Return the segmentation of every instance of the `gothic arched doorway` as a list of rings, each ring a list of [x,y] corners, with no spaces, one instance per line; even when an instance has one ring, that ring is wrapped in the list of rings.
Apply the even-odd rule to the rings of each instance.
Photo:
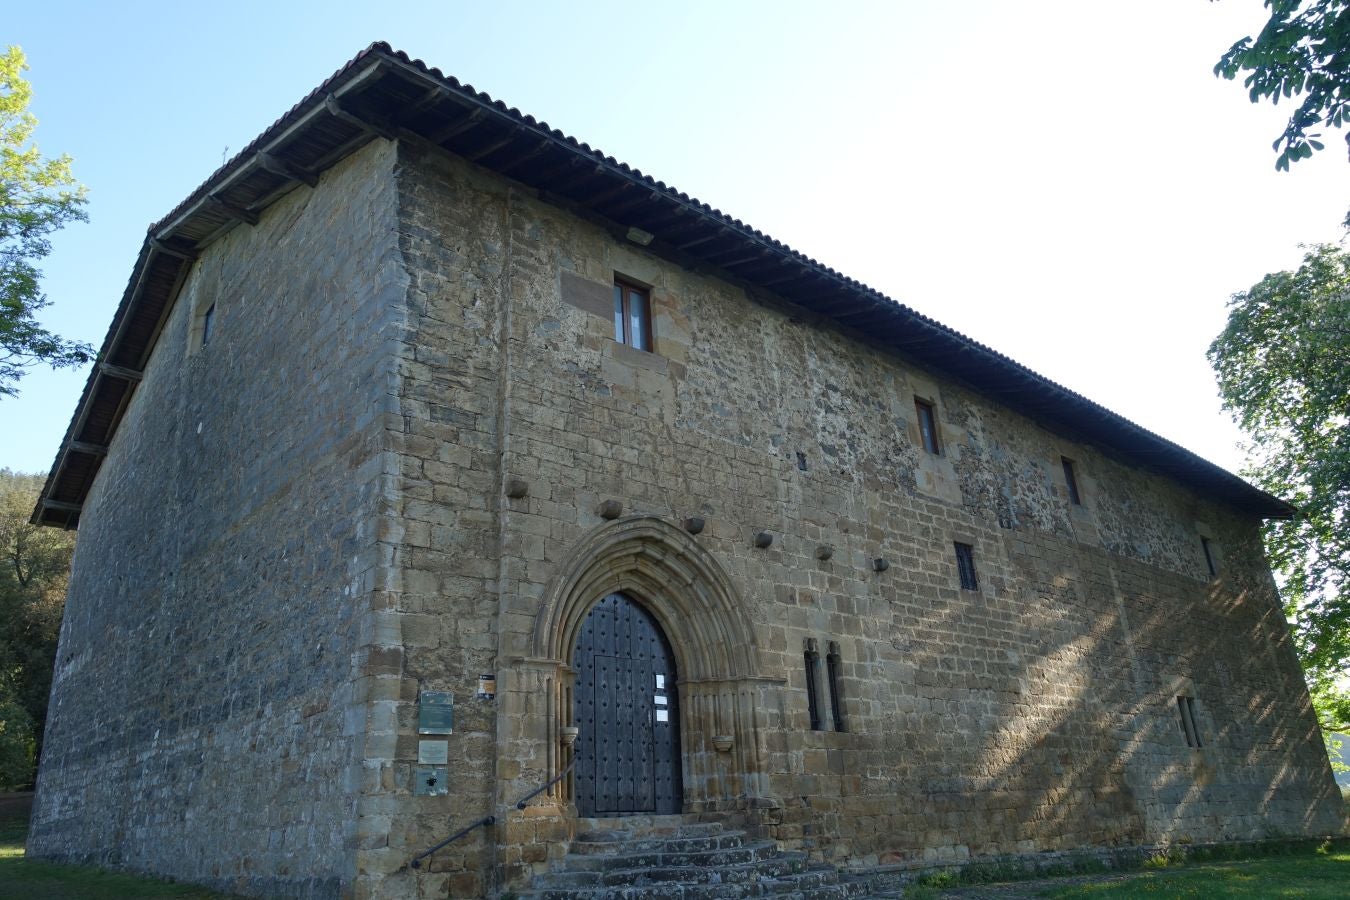
[[[581,625],[571,659],[575,673],[573,723],[579,728],[575,744],[575,803],[581,816],[607,816],[678,813],[682,811],[680,728],[675,657],[658,623],[647,611],[624,594],[614,592],[592,607]]]

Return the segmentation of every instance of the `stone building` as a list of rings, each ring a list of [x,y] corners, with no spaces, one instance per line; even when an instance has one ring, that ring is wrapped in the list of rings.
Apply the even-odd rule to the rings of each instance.
[[[456,897],[501,893],[558,863],[588,819],[673,814],[736,828],[849,871],[1095,847],[1329,833],[1340,827],[1336,790],[1257,534],[1261,521],[1291,508],[1169,442],[717,211],[379,43],[352,60],[151,228],[34,517],[80,530],[29,843],[33,855],[151,871],[264,897]],[[489,815],[487,824],[411,865],[428,846]],[[520,810],[514,801],[561,776]]]

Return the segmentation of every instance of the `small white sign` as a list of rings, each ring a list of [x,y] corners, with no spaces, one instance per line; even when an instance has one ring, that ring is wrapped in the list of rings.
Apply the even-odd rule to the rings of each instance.
[[[418,763],[436,765],[448,763],[448,741],[440,740],[420,740],[418,748]]]

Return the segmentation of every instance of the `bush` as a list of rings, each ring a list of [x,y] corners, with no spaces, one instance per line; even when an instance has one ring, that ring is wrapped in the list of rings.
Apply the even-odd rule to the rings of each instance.
[[[35,739],[32,719],[26,710],[18,703],[9,699],[0,699],[0,791],[11,791],[28,787],[31,783],[34,771]]]

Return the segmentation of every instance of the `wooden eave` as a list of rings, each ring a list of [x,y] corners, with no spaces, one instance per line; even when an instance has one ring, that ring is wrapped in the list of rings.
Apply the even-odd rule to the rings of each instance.
[[[751,291],[785,299],[824,319],[865,333],[865,338],[944,374],[1070,438],[1090,443],[1129,463],[1162,474],[1255,516],[1286,518],[1294,508],[1203,459],[971,339],[802,254],[743,223],[379,42],[355,57],[216,172],[149,232],[33,515],[34,523],[72,527],[153,349],[163,323],[198,252],[235,227],[251,226],[268,206],[295,188],[315,185],[321,173],[371,140],[404,138],[427,142],[536,190],[541,198],[563,205],[607,226],[620,238],[633,226],[654,236],[647,249],[691,267],[717,272]]]

